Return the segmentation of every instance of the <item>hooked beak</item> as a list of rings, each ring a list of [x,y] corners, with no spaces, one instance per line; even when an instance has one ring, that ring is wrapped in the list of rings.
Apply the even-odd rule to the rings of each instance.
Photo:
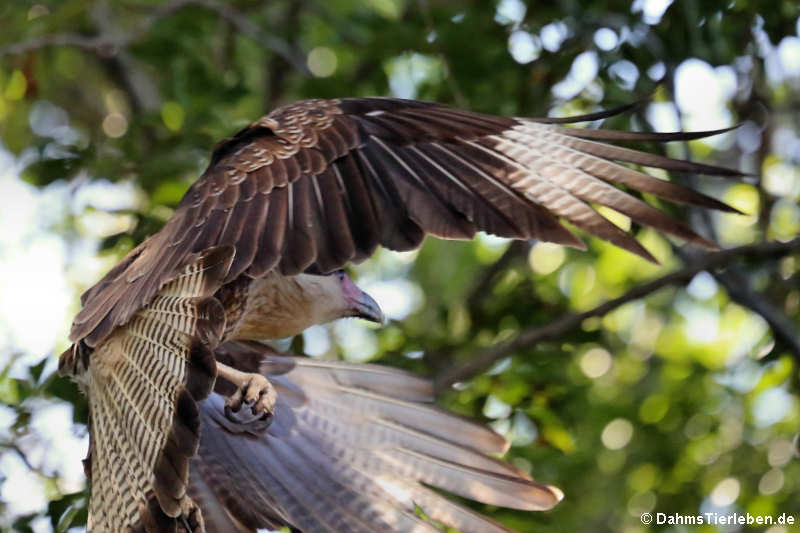
[[[342,290],[349,309],[349,316],[361,318],[370,321],[383,325],[385,322],[385,316],[377,303],[373,298],[356,286],[354,282],[343,272],[339,272],[340,280],[342,284]]]
[[[360,297],[353,302],[354,315],[353,316],[374,322],[381,325],[385,324],[386,319],[382,311],[376,301],[366,293],[360,290]]]

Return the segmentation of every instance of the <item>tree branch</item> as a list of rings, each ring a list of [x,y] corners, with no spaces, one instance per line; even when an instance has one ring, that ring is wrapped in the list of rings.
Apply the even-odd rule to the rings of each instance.
[[[286,41],[264,32],[260,27],[250,21],[246,15],[232,7],[228,3],[215,0],[179,0],[173,3],[180,6],[172,9],[175,11],[189,5],[201,6],[216,12],[222,18],[226,20],[243,33],[283,58],[299,72],[305,75],[309,74],[303,55]]]
[[[533,243],[530,241],[518,241],[514,240],[500,258],[492,264],[487,266],[479,276],[477,281],[473,286],[467,298],[467,307],[471,315],[475,314],[480,304],[490,292],[499,273],[503,272],[514,262],[519,258],[525,256],[529,251]]]
[[[767,323],[771,329],[776,341],[788,349],[799,362],[800,360],[800,333],[788,316],[784,313],[764,296],[755,291],[751,286],[747,277],[736,268],[732,267],[722,271],[711,273],[714,278],[725,290],[731,300],[761,316]],[[673,246],[674,253],[686,262],[691,261],[692,257],[684,250]]]
[[[156,22],[173,14],[188,6],[199,6],[213,11],[240,31],[273,52],[282,57],[300,73],[308,74],[303,56],[285,41],[268,34],[249,20],[247,16],[226,3],[215,0],[174,0],[156,9],[142,20],[137,29],[125,34],[114,36],[99,35],[94,37],[71,33],[56,34],[7,45],[0,47],[0,57],[8,55],[17,55],[53,46],[70,46],[94,52],[102,56],[113,55],[120,49],[142,38]]]
[[[765,297],[754,290],[745,276],[733,267],[725,271],[712,272],[713,277],[725,290],[732,300],[758,314],[768,323],[776,340],[790,351],[796,359],[800,362],[800,333],[789,317]],[[763,234],[766,234],[769,214],[773,200],[759,187],[759,204],[760,208],[759,219]],[[694,208],[705,235],[713,241],[718,241],[717,232],[708,211]],[[771,126],[766,125],[763,130],[756,168],[760,170],[767,155],[772,135]],[[691,256],[684,250],[673,245],[673,251],[686,262],[691,260]],[[684,142],[685,158],[691,161],[691,153],[688,142]],[[674,95],[674,73],[670,73],[667,78]],[[650,124],[640,110],[636,111],[643,124]],[[678,114],[679,130],[684,130],[680,115]],[[751,94],[751,100],[755,97]]]
[[[759,259],[800,251],[800,238],[787,242],[770,242],[742,246],[704,255],[696,259],[681,269],[639,286],[635,287],[620,297],[613,299],[584,312],[567,314],[546,325],[526,330],[510,341],[496,344],[479,353],[464,365],[447,370],[435,378],[435,390],[439,393],[455,383],[469,379],[480,373],[501,359],[518,351],[557,337],[578,326],[586,319],[603,315],[629,302],[639,299],[668,286],[687,281],[701,271],[723,268],[733,261],[745,257],[755,257]]]
[[[20,448],[16,442],[11,441],[8,441],[0,443],[0,449],[5,449],[10,451],[16,454],[30,471],[34,472],[41,473],[40,469],[36,467],[32,464],[24,451]]]
[[[264,112],[268,111],[277,107],[284,95],[289,74],[289,64],[274,55],[267,59],[265,71],[265,87]],[[287,43],[293,44],[297,38],[302,10],[304,3],[299,1],[295,1],[287,5],[280,21],[280,26]]]
[[[425,26],[429,36],[433,36],[432,47],[441,62],[444,69],[445,81],[453,95],[455,102],[458,107],[469,108],[469,102],[452,73],[452,69],[449,61],[440,44],[438,37],[436,37],[436,30],[434,21],[432,17],[428,0],[418,0],[418,5],[422,15]]]
[[[105,37],[89,37],[77,34],[64,33],[60,34],[51,35],[11,44],[0,47],[0,57],[10,55],[18,55],[48,47],[55,46],[69,46],[94,52],[100,55],[107,55],[115,53],[118,48],[127,44],[130,42],[127,37],[112,39]]]
[[[790,318],[763,296],[754,291],[746,278],[737,269],[733,268],[716,276],[717,281],[724,287],[731,299],[758,314],[768,323],[776,340],[790,351],[796,359],[800,362],[800,333]]]

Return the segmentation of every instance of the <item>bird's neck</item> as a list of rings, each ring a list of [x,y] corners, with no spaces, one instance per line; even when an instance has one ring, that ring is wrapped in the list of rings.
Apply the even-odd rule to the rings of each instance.
[[[254,279],[243,275],[220,289],[216,295],[225,309],[227,323],[223,340],[255,340],[278,339],[294,336],[315,323],[314,306],[309,295],[296,276],[285,277],[275,272],[271,272],[262,277]]]

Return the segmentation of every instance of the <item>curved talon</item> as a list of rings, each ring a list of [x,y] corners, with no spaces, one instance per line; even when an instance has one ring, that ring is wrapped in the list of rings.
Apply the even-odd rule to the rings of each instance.
[[[181,524],[187,533],[205,533],[206,531],[202,514],[196,504],[189,497],[185,497],[181,503],[182,512],[179,518]]]
[[[248,432],[261,433],[267,430],[270,426],[273,420],[273,414],[266,412],[257,415],[251,411],[242,411],[236,412],[226,405],[224,409],[224,414],[227,419],[239,425],[246,426]]]
[[[246,424],[256,431],[265,431],[272,422],[275,403],[277,399],[277,394],[274,388],[266,378],[259,374],[248,374],[234,393],[228,399],[225,404],[225,417],[238,424]],[[249,412],[240,412],[243,405],[249,406]]]

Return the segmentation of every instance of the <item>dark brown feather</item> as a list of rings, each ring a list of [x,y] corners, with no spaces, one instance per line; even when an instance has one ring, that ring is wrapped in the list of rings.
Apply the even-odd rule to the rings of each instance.
[[[372,254],[380,242],[382,224],[376,201],[364,176],[360,173],[358,165],[355,159],[351,154],[335,161],[331,167],[342,195],[342,201],[346,208],[348,219],[347,223],[350,228],[356,248],[355,260],[364,259]]]
[[[288,198],[287,202],[289,209],[287,216],[287,233],[292,237],[285,241],[280,267],[282,274],[287,275],[297,274],[302,272],[313,263],[316,255],[316,246],[313,233],[313,222],[311,208],[312,197],[308,180],[303,179],[295,182],[288,186]]]
[[[676,141],[686,141],[700,139],[734,130],[739,126],[734,126],[727,128],[713,130],[690,132],[629,132],[614,130],[588,129],[576,128],[563,128],[561,131],[566,134],[575,137],[594,140],[605,141],[667,142]]]
[[[468,239],[474,235],[475,229],[460,211],[453,210],[444,192],[451,188],[446,186],[447,176],[430,176],[432,168],[423,168],[423,161],[407,147],[389,148],[383,141],[376,139],[374,143],[366,145],[359,151],[372,168],[382,168],[382,176],[387,183],[394,186],[394,190],[387,190],[387,196],[400,199],[402,205],[407,206],[408,216],[426,233],[445,238]]]
[[[324,213],[324,220],[321,225],[327,234],[327,242],[318,243],[318,247],[325,247],[326,251],[330,256],[330,260],[333,265],[341,265],[353,259],[356,253],[356,245],[353,238],[351,227],[354,221],[345,206],[346,198],[346,192],[339,184],[333,168],[328,168],[323,172],[313,177],[320,197],[320,208]],[[331,265],[331,269],[337,267]],[[323,271],[328,269],[322,267]]]
[[[252,199],[249,201],[242,201],[229,207],[224,209],[224,215],[226,219],[217,241],[224,243],[230,243],[235,245],[238,253],[240,240],[246,225],[259,222],[250,212],[253,205]],[[230,279],[234,279],[238,273],[232,274]]]
[[[643,100],[596,112],[579,115],[575,115],[567,117],[542,117],[531,119],[526,119],[545,124],[571,124],[581,122],[600,120],[625,113],[642,105],[647,100]]]
[[[263,166],[250,173],[251,180],[248,180],[254,182],[259,193],[266,195],[272,191],[275,182],[273,177],[274,165]]]
[[[267,220],[267,213],[269,206],[269,195],[257,192],[250,201],[251,205],[247,217],[244,222],[241,234],[236,244],[236,254],[226,281],[232,281],[254,263],[255,258]]]
[[[497,182],[489,179],[476,168],[464,164],[464,160],[455,154],[455,150],[437,143],[417,147],[418,152],[425,158],[425,164],[436,169],[443,169],[453,176],[457,176],[462,187],[446,187],[448,180],[436,179],[428,180],[429,186],[438,188],[439,194],[447,198],[462,213],[478,227],[489,233],[501,236],[522,239],[534,235],[527,223],[529,207],[511,190]]]
[[[396,184],[380,175],[370,159],[362,150],[355,151],[359,171],[372,196],[372,202],[380,218],[378,225],[381,234],[379,243],[391,249],[402,251],[413,249],[420,245],[425,235],[423,230],[408,215],[408,206],[397,201],[401,197]]]
[[[270,168],[272,176],[272,188],[266,193],[278,188],[286,188],[289,182],[289,173],[284,160],[280,159],[277,159],[270,164]]]
[[[286,186],[274,190],[269,196],[269,202],[265,224],[260,239],[260,244],[257,250],[252,265],[247,269],[248,274],[254,277],[260,276],[271,270],[279,260],[284,241],[287,226],[288,194]]]

